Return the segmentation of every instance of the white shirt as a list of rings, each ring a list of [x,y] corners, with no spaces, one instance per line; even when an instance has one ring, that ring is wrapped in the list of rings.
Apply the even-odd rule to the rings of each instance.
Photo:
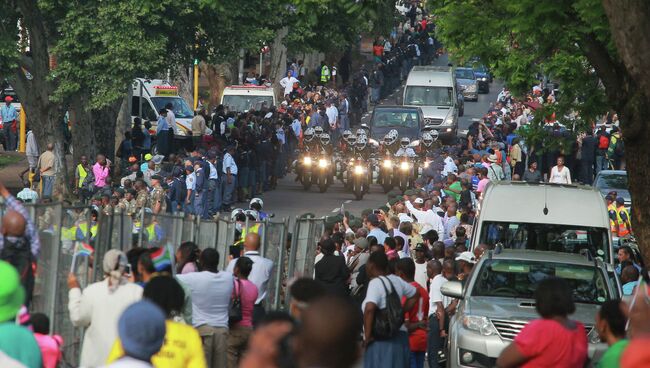
[[[210,170],[209,180],[216,179],[214,180],[218,179],[218,174],[216,168],[212,163],[208,161],[209,166]]]
[[[331,128],[335,128],[338,116],[338,109],[333,105],[332,105],[326,109],[326,114],[328,117],[329,124]]]
[[[226,153],[223,158],[223,173],[227,175],[227,169],[230,168],[230,173],[233,175],[237,175],[238,171],[238,169],[234,159],[230,153]]]
[[[284,89],[284,94],[285,96],[289,94],[293,91],[293,84],[300,81],[294,77],[292,76],[290,77],[285,77],[281,79],[279,83]]]
[[[39,156],[39,152],[37,142],[34,134],[32,130],[31,130],[27,132],[26,141],[26,155],[29,156],[34,156],[38,157]]]
[[[186,176],[186,189],[191,190],[195,190],[196,176],[194,172],[192,172],[192,173]]]
[[[418,210],[412,205],[410,201],[406,201],[405,204],[409,212],[416,218],[419,223],[424,225],[428,225],[431,229],[436,231],[440,239],[440,240],[444,240],[444,226],[441,218],[438,214],[431,210],[426,211]]]
[[[440,290],[442,285],[448,281],[442,274],[437,274],[432,280],[430,284],[429,299],[429,316],[433,315],[437,310],[436,302],[442,302],[443,307],[445,308],[452,302],[452,298],[442,295]]]
[[[234,284],[234,278],[232,273],[223,271],[216,273],[205,271],[176,275],[177,279],[190,289],[192,305],[192,323],[194,327],[198,327],[202,325],[206,325],[214,327],[228,327],[228,310]]]
[[[259,251],[248,251],[243,254],[254,262],[248,280],[256,285],[258,289],[258,297],[255,303],[256,304],[263,302],[267,295],[268,282],[273,273],[274,263],[269,259],[260,256]],[[232,272],[236,263],[236,259],[232,259],[228,264],[227,271]]]
[[[416,294],[416,288],[403,280],[399,277],[391,274],[387,276],[376,277],[369,282],[366,296],[361,307],[363,312],[365,311],[365,307],[368,302],[372,302],[376,305],[378,309],[382,309],[386,308],[386,302],[387,290],[389,294],[393,288],[400,298],[400,299],[405,296],[409,298]],[[405,331],[406,329],[403,324],[400,329]]]
[[[427,273],[427,262],[420,264],[414,261],[415,265],[415,275],[414,280],[419,284],[426,290],[427,286],[427,282],[428,278]]]
[[[565,184],[570,184],[572,183],[570,174],[570,170],[565,166],[561,169],[563,170],[558,170],[558,166],[554,166],[551,170],[551,172],[549,180],[550,183]]]
[[[175,115],[173,111],[174,110],[167,109],[166,119],[167,121],[169,126],[174,130],[174,134],[177,135],[178,135],[178,129],[176,125]]]

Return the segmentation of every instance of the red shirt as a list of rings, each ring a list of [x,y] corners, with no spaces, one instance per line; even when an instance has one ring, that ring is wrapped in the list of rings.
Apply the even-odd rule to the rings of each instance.
[[[532,321],[525,326],[513,340],[522,355],[530,359],[520,367],[530,368],[535,367],[549,367],[560,368],[583,367],[587,357],[587,351],[588,347],[585,329],[583,324],[575,321],[576,327],[572,330],[568,329],[557,321],[550,319],[538,319]]]
[[[416,302],[411,310],[405,312],[405,322],[407,321],[413,323],[421,321],[426,321],[428,317],[429,303],[429,296],[427,290],[423,288],[420,284],[415,281],[409,283],[416,288],[416,292],[418,296]],[[411,351],[416,352],[423,352],[427,351],[427,330],[419,328],[409,334],[409,346]],[[407,298],[403,297],[402,302],[403,304]]]

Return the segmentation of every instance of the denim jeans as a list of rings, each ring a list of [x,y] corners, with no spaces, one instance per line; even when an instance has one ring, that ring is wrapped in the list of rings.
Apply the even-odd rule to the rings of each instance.
[[[436,315],[431,315],[429,319],[429,326],[427,346],[428,360],[428,364],[429,368],[436,368],[440,367],[438,360],[438,351],[443,347],[444,339],[440,337],[440,333],[439,320],[434,316]]]
[[[218,179],[213,179],[209,180],[209,188],[210,210],[210,214],[216,214],[220,210],[222,203],[222,196],[221,177]]]
[[[53,188],[55,180],[55,176],[47,176],[43,175],[41,176],[42,184],[42,197],[51,197],[53,192]]]
[[[380,99],[380,95],[381,87],[375,87],[371,88],[371,102],[374,103],[378,103]]]
[[[207,215],[208,209],[207,192],[205,189],[198,192],[194,193],[194,214],[199,217],[204,218],[204,219],[208,217]]]
[[[188,203],[185,201],[183,206],[183,210],[185,214],[190,214],[194,213],[194,200],[195,194],[193,190],[190,195],[190,203]]]
[[[223,206],[228,207],[234,202],[234,198],[237,182],[237,175],[231,175],[231,181],[232,182],[228,183],[227,177],[228,176],[224,175],[222,184],[223,192]]]
[[[425,352],[417,352],[411,351],[410,354],[410,368],[424,368]]]

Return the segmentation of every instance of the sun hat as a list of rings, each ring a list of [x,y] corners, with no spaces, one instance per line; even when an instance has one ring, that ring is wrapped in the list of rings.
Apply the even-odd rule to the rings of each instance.
[[[16,269],[10,264],[4,261],[0,261],[0,289],[0,322],[8,321],[16,317],[17,314],[25,300],[25,292],[21,284],[19,275]]]
[[[455,258],[456,261],[464,261],[473,264],[476,262],[476,259],[473,253],[469,251],[465,251]]]

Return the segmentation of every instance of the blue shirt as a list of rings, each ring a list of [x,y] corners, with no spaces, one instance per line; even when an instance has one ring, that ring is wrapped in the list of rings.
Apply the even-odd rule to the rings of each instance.
[[[16,109],[11,105],[7,106],[5,103],[0,109],[0,113],[2,120],[3,123],[9,122],[17,119],[18,115]]]
[[[157,128],[156,130],[157,134],[161,132],[161,131],[165,131],[169,129],[169,125],[166,119],[166,117],[160,116],[159,117],[157,123]],[[145,139],[146,141],[146,137],[145,135]]]
[[[152,139],[151,141],[151,136],[148,129],[144,129],[143,131],[144,135],[143,147],[146,151],[147,150],[151,149]]]
[[[638,282],[639,281],[632,281],[627,283],[622,286],[623,295],[625,296],[632,295],[634,288],[637,286]]]
[[[379,245],[383,245],[385,240],[388,235],[380,229],[378,228],[374,228],[368,233],[367,237],[374,236],[377,240]]]

